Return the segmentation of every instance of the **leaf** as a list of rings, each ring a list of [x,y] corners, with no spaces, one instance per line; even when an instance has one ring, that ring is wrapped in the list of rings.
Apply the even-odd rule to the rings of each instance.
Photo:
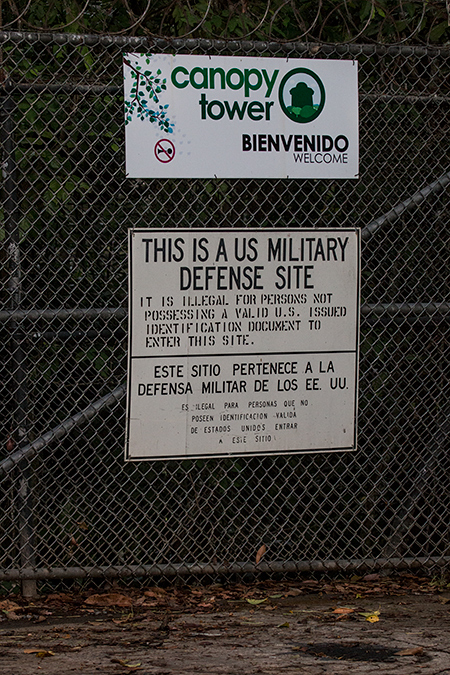
[[[344,607],[340,607],[335,609],[334,609],[333,613],[343,615],[349,614],[354,612],[356,610],[353,608]]]
[[[252,605],[258,605],[267,601],[267,598],[261,599],[246,598],[247,602]]]
[[[303,594],[303,591],[299,589],[295,588],[292,588],[286,592],[285,595],[287,597],[296,597]]]
[[[417,647],[415,648],[407,648],[399,651],[394,654],[397,656],[408,656],[419,655],[423,654],[423,647]]]
[[[277,625],[277,628],[289,628],[289,622],[284,622],[284,623]]]
[[[269,595],[269,598],[272,599],[278,599],[283,597],[282,594],[275,594],[273,595]]]
[[[36,654],[37,657],[41,658],[53,656],[55,655],[53,651],[41,649],[25,649],[23,653],[28,654]]]
[[[20,608],[20,606],[14,602],[13,602],[9,600],[2,600],[4,601],[0,601],[0,611],[9,612],[17,610],[21,609]]]
[[[95,594],[91,596],[86,599],[85,604],[95,606],[109,606],[128,607],[132,606],[132,599],[129,597],[119,593],[111,593],[107,594]]]
[[[372,574],[368,574],[363,577],[363,581],[376,581],[380,580],[380,575],[376,573]]]
[[[381,619],[379,619],[380,611],[378,610],[376,611],[370,612],[366,612],[358,613],[362,616],[365,617],[367,622],[373,623],[377,622]]]
[[[112,658],[111,661],[115,663],[117,663],[124,667],[126,667],[130,669],[136,669],[140,667],[141,666],[141,662],[133,664],[121,659],[116,658]]]
[[[435,41],[439,40],[441,37],[445,32],[449,26],[447,19],[436,26],[430,31],[429,36],[430,41],[434,42]]]
[[[267,549],[265,544],[263,544],[259,549],[256,554],[256,560],[255,558],[256,564],[257,565],[258,565],[261,559],[266,552]]]
[[[377,615],[371,615],[366,618],[366,622],[367,621],[371,623],[374,623],[379,621],[379,616]]]

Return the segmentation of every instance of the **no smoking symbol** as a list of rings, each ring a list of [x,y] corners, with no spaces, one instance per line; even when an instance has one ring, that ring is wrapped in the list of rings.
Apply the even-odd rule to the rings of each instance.
[[[167,163],[173,160],[175,153],[175,147],[171,140],[166,139],[162,139],[155,144],[154,153],[157,160],[163,163]]]

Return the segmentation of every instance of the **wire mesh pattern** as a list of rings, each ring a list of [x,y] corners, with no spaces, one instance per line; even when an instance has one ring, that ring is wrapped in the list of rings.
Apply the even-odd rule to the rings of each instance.
[[[308,570],[344,570],[384,566],[445,565],[450,561],[449,230],[450,207],[448,203],[450,128],[449,102],[450,50],[429,48],[220,42],[0,32],[0,97],[3,197],[0,227],[0,375],[0,580],[158,574],[173,575],[262,570],[269,575]],[[363,227],[359,450],[355,453],[125,464],[123,460],[127,334],[127,227],[338,227],[350,225]],[[215,180],[132,180],[125,178],[122,79],[122,51],[170,52],[358,59],[360,76],[361,171],[359,181]],[[268,548],[262,562],[255,568],[255,553],[263,542]]]

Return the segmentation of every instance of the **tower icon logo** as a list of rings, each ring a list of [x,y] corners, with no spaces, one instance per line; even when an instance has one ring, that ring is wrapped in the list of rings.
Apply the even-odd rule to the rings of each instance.
[[[279,91],[279,101],[284,114],[293,121],[299,123],[308,123],[316,119],[323,110],[325,102],[325,88],[320,78],[311,70],[304,68],[296,68],[288,72],[283,78],[280,84]]]

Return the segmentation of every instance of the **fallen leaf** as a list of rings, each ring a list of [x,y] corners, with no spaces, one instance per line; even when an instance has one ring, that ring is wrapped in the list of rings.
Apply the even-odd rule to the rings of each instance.
[[[261,599],[257,599],[247,598],[247,602],[250,604],[254,605],[258,605],[264,602],[266,602],[267,598]]]
[[[115,663],[117,663],[124,667],[126,667],[130,669],[136,669],[140,667],[141,666],[141,662],[133,664],[121,659],[116,658],[112,658],[111,661]]]
[[[85,600],[85,604],[89,605],[98,606],[109,606],[128,607],[132,606],[132,599],[129,597],[119,593],[110,593],[108,594],[95,594],[89,597]]]
[[[449,603],[450,602],[450,598],[444,597],[440,597],[439,600],[440,603],[445,604]]]
[[[290,588],[285,594],[286,597],[295,597],[303,594],[303,591],[299,589],[295,588]]]
[[[48,595],[47,594],[46,601],[72,602],[74,598],[70,595],[66,593],[53,593]]]
[[[47,657],[54,656],[54,652],[50,651],[51,650],[35,649],[25,649],[23,653],[28,654],[36,654],[36,656],[42,658]]]
[[[160,598],[166,596],[167,592],[163,589],[158,587],[153,587],[144,591],[144,595],[148,597],[156,597]],[[202,590],[198,592],[202,593]]]
[[[399,651],[394,654],[397,656],[408,656],[419,655],[423,654],[423,647],[417,647],[415,648],[407,648]]]
[[[289,628],[289,624],[288,622],[284,622],[284,623],[277,625],[277,628]]]
[[[9,620],[18,620],[22,617],[18,615],[12,610],[3,610],[4,613]]]
[[[269,595],[269,598],[272,599],[279,599],[283,597],[282,594],[275,594],[273,595]]]
[[[256,565],[258,565],[261,559],[265,553],[267,549],[265,544],[263,544],[259,549],[256,554]]]
[[[365,617],[366,621],[373,623],[377,622],[381,619],[379,619],[380,611],[378,610],[376,611],[370,612],[366,612],[358,613],[362,616]]]
[[[349,614],[354,612],[356,610],[353,608],[344,607],[340,607],[335,609],[334,609],[333,613],[343,615]]]
[[[88,530],[88,526],[85,521],[77,521],[76,523],[80,529],[84,530]]]
[[[18,610],[20,610],[20,606],[17,604],[9,600],[2,600],[4,601],[0,601],[0,611],[8,612]]]
[[[368,574],[364,576],[363,577],[363,581],[376,581],[380,580],[380,575],[375,573],[371,574]]]

